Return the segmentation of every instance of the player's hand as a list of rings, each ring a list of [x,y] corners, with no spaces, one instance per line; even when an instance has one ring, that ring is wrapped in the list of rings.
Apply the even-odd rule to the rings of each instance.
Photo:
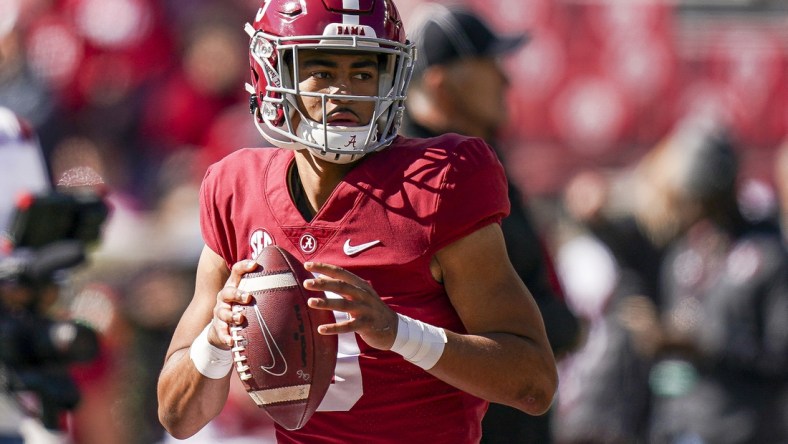
[[[349,319],[332,324],[325,324],[318,327],[318,332],[322,334],[337,334],[349,332],[355,332],[369,345],[378,349],[387,350],[391,348],[396,337],[398,321],[397,314],[382,301],[377,293],[367,281],[340,267],[328,264],[313,262],[306,262],[305,267],[308,271],[318,274],[318,277],[304,281],[304,286],[307,290],[332,292],[341,295],[342,299],[332,298],[310,298],[307,303],[311,308],[344,312],[349,315]]]
[[[232,347],[233,341],[229,328],[230,325],[240,325],[244,321],[242,312],[232,309],[239,304],[245,304],[249,302],[251,298],[250,294],[242,291],[237,288],[243,275],[254,270],[258,266],[254,260],[244,260],[233,265],[230,276],[225,285],[216,295],[216,304],[213,311],[213,315],[212,324],[213,328],[209,330],[208,337],[208,342],[219,348],[228,349]]]

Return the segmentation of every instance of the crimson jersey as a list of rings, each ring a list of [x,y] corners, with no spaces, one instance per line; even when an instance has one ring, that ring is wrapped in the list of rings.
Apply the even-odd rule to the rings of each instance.
[[[280,149],[240,149],[208,169],[201,190],[201,227],[207,246],[224,258],[228,265],[255,256],[264,245],[275,244],[287,250],[303,261],[310,260],[339,265],[369,281],[383,300],[396,312],[460,333],[466,332],[442,285],[433,279],[429,267],[432,256],[440,249],[490,223],[498,223],[509,212],[506,177],[493,151],[481,140],[452,134],[430,139],[410,139],[399,136],[389,148],[367,156],[345,176],[312,221],[306,222],[288,194],[287,171],[294,161],[294,152]],[[302,430],[293,431],[277,430],[279,442],[334,443],[432,442],[453,444],[480,441],[480,422],[488,404],[437,379],[393,352],[371,348],[353,333],[340,335],[336,378],[318,410]],[[345,313],[335,313],[341,321]]]

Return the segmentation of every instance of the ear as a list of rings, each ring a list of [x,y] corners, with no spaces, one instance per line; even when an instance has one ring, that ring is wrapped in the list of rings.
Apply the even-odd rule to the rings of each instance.
[[[440,65],[434,65],[424,70],[422,76],[422,82],[427,90],[433,91],[437,88],[441,87],[446,79],[446,70],[444,66]]]
[[[426,95],[432,98],[432,101],[442,106],[452,105],[455,91],[452,87],[449,69],[443,65],[436,65],[428,68],[423,72],[422,81],[422,89]]]

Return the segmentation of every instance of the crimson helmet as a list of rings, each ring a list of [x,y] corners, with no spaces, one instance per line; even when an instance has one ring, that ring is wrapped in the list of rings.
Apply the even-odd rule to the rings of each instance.
[[[320,157],[335,163],[348,163],[388,146],[396,136],[402,116],[407,88],[411,77],[415,53],[414,46],[405,39],[405,32],[397,9],[391,0],[265,0],[257,13],[254,23],[245,25],[250,38],[251,83],[246,86],[251,96],[251,108],[257,128],[268,141],[277,147],[289,149],[307,148]],[[328,126],[324,106],[322,122],[311,120],[297,109],[297,96],[319,97],[324,101],[337,98],[347,100],[349,96],[300,91],[293,73],[298,73],[298,51],[304,49],[315,49],[374,52],[381,61],[380,81],[377,96],[350,96],[353,100],[375,102],[374,114],[368,125],[361,127]],[[300,123],[294,128],[292,117],[300,112]]]

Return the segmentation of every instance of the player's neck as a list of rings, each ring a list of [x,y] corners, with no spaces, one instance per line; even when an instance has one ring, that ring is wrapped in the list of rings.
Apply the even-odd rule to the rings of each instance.
[[[313,157],[307,150],[296,152],[295,159],[295,167],[293,173],[299,177],[303,194],[309,206],[311,215],[316,214],[325,202],[326,202],[336,186],[341,182],[349,170],[353,168],[354,164],[341,165],[328,162]]]
[[[311,221],[316,213],[309,203],[306,197],[300,177],[299,176],[294,162],[287,170],[287,180],[290,197],[295,206],[299,212],[306,221]]]

